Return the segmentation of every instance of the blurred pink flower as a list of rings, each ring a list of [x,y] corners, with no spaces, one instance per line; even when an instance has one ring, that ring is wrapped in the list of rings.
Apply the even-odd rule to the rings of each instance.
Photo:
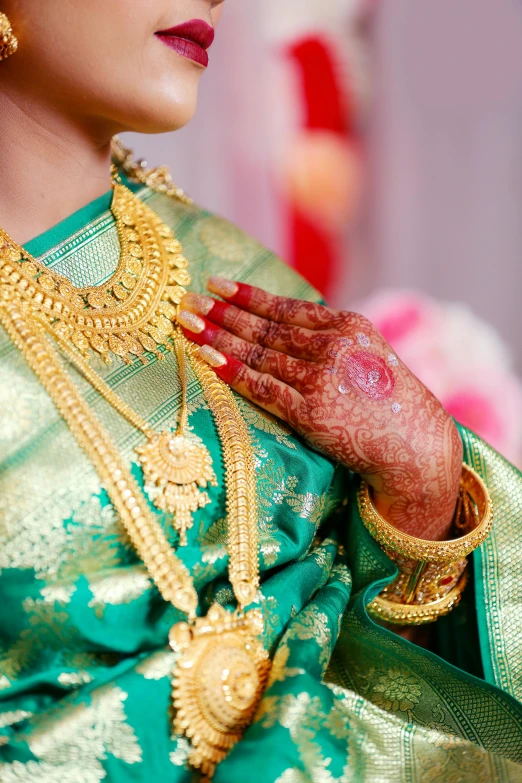
[[[370,318],[400,357],[410,368],[441,401],[450,414],[477,433],[510,460],[519,464],[522,457],[522,384],[513,372],[510,353],[495,331],[486,323],[475,316],[470,309],[460,304],[439,302],[420,293],[409,291],[383,291],[357,304],[353,308]]]

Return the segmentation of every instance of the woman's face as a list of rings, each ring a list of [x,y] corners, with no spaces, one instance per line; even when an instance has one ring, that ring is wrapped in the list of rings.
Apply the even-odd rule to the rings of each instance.
[[[94,132],[112,133],[124,130],[153,133],[175,130],[190,121],[196,107],[198,82],[205,69],[205,49],[212,37],[212,32],[201,21],[214,28],[221,13],[223,0],[3,0],[2,9],[9,17],[19,42],[18,52],[0,65],[0,89],[9,94],[26,95],[43,107],[49,106],[83,123],[90,122]],[[166,31],[193,20],[200,20],[200,24],[190,25],[167,36],[158,36],[159,32]]]

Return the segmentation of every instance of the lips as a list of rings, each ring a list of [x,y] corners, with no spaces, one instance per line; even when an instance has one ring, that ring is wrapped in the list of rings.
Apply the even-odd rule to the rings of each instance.
[[[199,19],[194,19],[171,28],[157,32],[156,35],[162,42],[182,56],[192,60],[207,68],[209,61],[208,54],[206,50],[213,44],[215,32],[214,28],[203,20]]]

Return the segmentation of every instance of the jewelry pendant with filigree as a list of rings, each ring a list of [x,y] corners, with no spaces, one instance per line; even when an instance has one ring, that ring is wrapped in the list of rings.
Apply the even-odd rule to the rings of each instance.
[[[150,498],[157,508],[173,515],[173,526],[179,533],[181,547],[187,544],[187,531],[193,526],[193,514],[211,502],[206,489],[208,485],[217,486],[217,481],[212,465],[212,459],[208,450],[204,445],[196,443],[179,432],[150,433],[147,444],[136,448],[145,478],[145,488]]]
[[[260,610],[243,611],[254,601],[259,584],[258,510],[254,456],[248,429],[232,392],[197,355],[176,326],[177,307],[190,280],[181,246],[170,228],[130,191],[116,181],[113,206],[121,247],[120,263],[114,275],[100,287],[77,288],[31,256],[0,229],[0,280],[3,292],[0,321],[50,395],[77,440],[90,457],[102,480],[129,536],[164,599],[189,617],[189,623],[179,623],[171,630],[170,644],[179,654],[173,675],[174,730],[191,740],[190,763],[208,778],[251,724],[268,681],[271,663],[259,637],[264,627]],[[209,451],[189,433],[187,357],[213,414],[223,453],[227,504],[229,577],[239,609],[231,613],[214,604],[206,617],[196,619],[198,597],[191,574],[175,552],[116,447],[69,377],[53,348],[53,344],[114,410],[145,435],[147,443],[137,449],[147,490],[157,507],[172,514],[183,545],[196,511],[210,503],[207,487],[217,484]],[[113,354],[128,363],[177,351],[182,403],[176,430],[155,434],[147,421],[116,394],[88,362],[92,350],[109,363]],[[143,172],[147,185],[180,198],[178,190],[160,173]],[[121,150],[126,171],[135,171],[127,151]]]
[[[175,710],[174,731],[185,735],[191,740],[192,748],[189,763],[210,778],[216,767],[241,738],[246,728],[251,724],[266,686],[271,666],[270,659],[259,638],[263,630],[262,613],[258,610],[228,612],[217,604],[213,604],[206,617],[197,619],[193,625],[178,623],[171,629],[170,646],[180,654],[173,673],[173,701]]]

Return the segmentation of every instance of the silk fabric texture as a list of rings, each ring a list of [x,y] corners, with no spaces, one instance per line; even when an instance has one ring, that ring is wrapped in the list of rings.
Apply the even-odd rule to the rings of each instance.
[[[357,478],[310,449],[284,425],[246,401],[238,399],[252,437],[257,469],[262,580],[259,602],[265,617],[264,642],[275,658],[270,682],[253,725],[216,772],[215,783],[280,783],[522,781],[522,548],[521,543],[522,475],[470,432],[461,430],[467,460],[488,483],[495,510],[495,532],[473,559],[473,579],[459,608],[436,625],[435,655],[372,623],[364,607],[395,574],[395,568],[364,529],[356,505]],[[19,353],[0,332],[0,779],[6,783],[188,782],[200,776],[187,768],[188,741],[172,735],[170,693],[175,654],[167,647],[168,629],[182,616],[162,600],[123,532],[97,475]],[[133,188],[173,228],[191,262],[194,291],[202,291],[211,273],[236,278],[290,297],[317,299],[317,294],[286,265],[226,221],[143,188]],[[215,600],[228,607],[234,604],[227,574],[224,472],[215,425],[196,379],[190,375],[188,397],[193,431],[211,450],[219,486],[208,489],[213,503],[197,513],[188,546],[177,551],[192,573],[205,609]],[[27,246],[28,250],[78,286],[101,284],[116,268],[119,246],[108,193]],[[181,397],[175,356],[164,361],[130,367],[93,360],[109,385],[158,430],[175,425]],[[71,367],[67,368],[142,482],[133,449],[144,437],[119,417]],[[155,510],[174,542],[168,520]]]

